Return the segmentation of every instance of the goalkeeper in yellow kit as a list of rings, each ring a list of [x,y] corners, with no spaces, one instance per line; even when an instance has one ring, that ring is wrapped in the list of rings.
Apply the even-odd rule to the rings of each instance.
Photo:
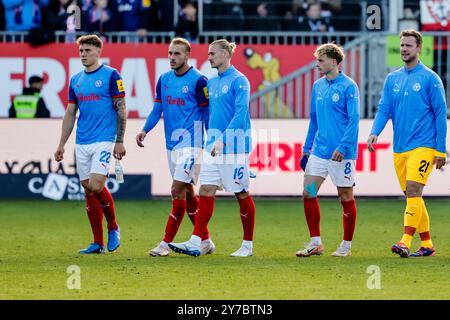
[[[428,213],[422,197],[423,190],[434,165],[439,169],[446,163],[446,136],[447,126],[445,94],[443,84],[438,75],[419,61],[419,56],[422,46],[422,37],[420,33],[414,30],[405,30],[400,35],[400,45],[401,57],[405,64],[402,68],[391,73],[386,77],[382,96],[368,142],[369,151],[373,151],[379,135],[384,128],[389,118],[392,118],[394,137],[394,164],[400,185],[406,196],[407,203],[404,214],[404,234],[400,241],[391,247],[392,252],[398,254],[402,257],[411,257],[432,256],[436,253],[430,237],[430,226]],[[410,249],[413,236],[417,229],[421,239],[421,247],[415,252],[410,254]]]

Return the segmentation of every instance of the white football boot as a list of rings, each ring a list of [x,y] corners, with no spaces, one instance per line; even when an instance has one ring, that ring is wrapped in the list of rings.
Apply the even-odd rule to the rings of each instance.
[[[318,244],[313,242],[311,242],[305,246],[305,249],[297,251],[296,254],[297,257],[308,257],[312,255],[321,255],[324,251],[324,247],[322,244]]]
[[[168,247],[165,247],[160,244],[159,245],[149,251],[149,255],[155,257],[162,257],[169,256],[169,252],[170,254]]]
[[[348,247],[350,246],[344,244],[344,241],[342,241],[341,244],[332,255],[332,256],[339,257],[351,256],[351,247]]]
[[[210,239],[206,239],[208,240],[203,240],[201,244],[201,250],[200,248],[201,254],[201,255],[205,255],[214,253],[216,251],[216,247],[212,240]]]

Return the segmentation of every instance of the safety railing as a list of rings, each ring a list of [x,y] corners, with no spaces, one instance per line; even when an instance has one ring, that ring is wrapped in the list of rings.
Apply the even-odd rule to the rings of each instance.
[[[251,97],[250,110],[251,116],[259,118],[302,118],[309,117],[310,107],[310,98],[313,84],[320,76],[315,64],[317,63],[313,62],[284,77],[275,83],[271,84],[267,83],[265,88],[255,93]],[[364,73],[366,60],[364,54],[366,42],[372,35],[367,34],[348,43],[344,48],[346,57],[342,65],[342,70],[356,82],[360,86],[361,96],[365,96],[365,88],[364,84],[365,75]],[[362,109],[365,109],[365,101],[362,101]]]
[[[386,75],[391,71],[386,65],[386,49],[388,33],[382,32],[378,33],[367,33],[351,41],[344,46],[346,56],[341,69],[359,85],[361,99],[361,117],[366,118],[374,117],[381,95]],[[252,95],[250,101],[250,109],[252,117],[261,118],[302,118],[309,117],[310,105],[310,97],[313,84],[320,76],[313,62],[285,76],[280,80],[274,83],[265,83],[265,87]],[[446,91],[446,100],[450,102],[450,51],[448,47],[450,43],[450,32],[431,33],[425,32],[423,36],[434,36],[434,65],[433,69],[443,80]],[[450,109],[447,109],[447,114],[450,118]]]
[[[333,41],[340,44],[344,44],[368,33],[361,32],[340,32],[332,33],[310,32],[243,32],[221,31],[215,32],[201,32],[193,42],[208,44],[217,39],[222,38],[242,44],[270,44],[281,45],[288,44],[293,45],[312,44],[316,44]],[[176,34],[172,31],[167,32],[149,32],[143,36],[139,36],[134,32],[107,32],[103,34],[107,42],[122,43],[169,43]],[[0,42],[27,42],[28,32],[7,32],[0,32]],[[86,34],[86,32],[77,32],[55,31],[55,41],[58,43],[71,43],[80,35]]]
[[[368,34],[363,32],[338,32],[334,33],[316,32],[235,32],[231,32],[222,31],[218,32],[201,32],[198,38],[200,43],[209,43],[220,38],[225,38],[230,41],[233,41],[240,44],[268,44],[283,45],[287,44],[292,45],[315,44],[329,42],[333,41],[340,44],[345,44],[359,37]]]
[[[108,32],[103,35],[107,42],[114,43],[168,43],[174,38],[175,34],[172,30],[168,32],[149,32],[145,35],[140,36],[135,32]],[[69,43],[74,42],[77,37],[81,35],[86,34],[86,32],[75,32],[55,31],[56,43]]]
[[[24,32],[18,31],[19,32],[13,31],[2,31],[4,32],[0,32],[0,42],[13,43],[23,43],[27,41],[28,32]]]

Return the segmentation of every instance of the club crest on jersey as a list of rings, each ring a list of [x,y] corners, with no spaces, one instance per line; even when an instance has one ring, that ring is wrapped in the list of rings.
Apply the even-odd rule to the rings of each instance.
[[[229,88],[227,85],[224,85],[222,88],[222,93],[226,94],[228,92]]]
[[[97,80],[98,81],[95,81],[94,85],[96,86],[94,87],[100,88],[102,85],[102,81],[101,80]]]
[[[189,89],[188,86],[183,86],[182,89],[183,94],[184,93],[188,93]]]
[[[334,95],[333,93],[332,100],[332,101],[336,103],[337,102],[338,102],[340,98],[338,94],[336,92]]]
[[[421,87],[420,83],[415,83],[413,86],[413,90],[416,92],[420,90],[421,88]]]

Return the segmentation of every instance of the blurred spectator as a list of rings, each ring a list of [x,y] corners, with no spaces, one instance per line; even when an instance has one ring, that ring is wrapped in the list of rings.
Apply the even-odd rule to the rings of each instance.
[[[345,0],[342,4],[340,11],[333,13],[333,23],[335,30],[344,31],[361,31],[361,25],[362,27],[361,18],[361,14],[362,10],[360,1],[356,0]],[[381,6],[381,1],[372,0],[369,4],[380,4]]]
[[[91,6],[93,6],[93,1],[91,0],[81,0],[79,1],[81,5],[80,5],[82,12],[84,12],[88,11]]]
[[[156,23],[157,28],[154,30],[163,31],[169,31],[173,30],[174,26],[174,0],[169,1],[165,0],[152,0],[152,9],[154,6],[154,12],[152,18]],[[195,3],[192,1],[186,1],[184,0],[182,1],[178,0],[180,7],[184,7],[184,3],[191,2],[195,7]]]
[[[273,3],[267,2],[257,2],[250,0],[252,2],[247,5],[243,6],[246,13],[245,17],[246,25],[245,30],[256,31],[278,31],[278,26],[277,5]]]
[[[233,30],[239,31],[240,30],[244,30],[244,21],[245,23],[244,11],[242,7],[242,0],[205,0],[205,12],[208,16],[205,20],[204,26],[206,31]]]
[[[310,5],[314,4],[319,3],[321,8],[320,17],[329,24],[331,25],[331,20],[334,15],[342,11],[342,0],[292,0],[292,4],[282,6],[283,17],[282,24],[282,30],[286,30],[293,31],[298,30],[299,16],[301,21],[301,17],[307,16],[307,11]],[[305,25],[306,31],[310,31],[310,29]]]
[[[224,24],[225,30],[244,30],[244,26],[245,18],[243,9],[241,5],[241,0],[221,0],[225,5],[225,10],[226,8],[225,14],[228,18],[223,19],[222,21]]]
[[[5,9],[3,4],[1,0],[0,2],[0,31],[5,30]]]
[[[42,7],[46,7],[50,0],[2,0],[5,10],[6,30],[11,31],[28,31],[34,29],[40,29],[42,22],[42,15],[41,11]]]
[[[151,5],[151,0],[113,0],[113,8],[117,13],[117,23],[119,31],[136,31],[137,35],[141,37],[145,36],[149,28],[150,9]]]
[[[308,5],[306,12],[306,17],[300,17],[298,21],[299,21],[299,25],[297,30],[301,31],[324,32],[332,32],[335,30],[331,24],[330,18],[323,18],[321,14],[321,6],[320,2],[316,2]]]
[[[297,30],[298,26],[298,17],[305,16],[306,14],[306,9],[308,5],[309,1],[307,0],[292,0],[292,3],[288,5],[287,4],[280,7],[283,13],[284,11],[283,18],[281,24],[281,29],[285,31],[293,31]]]
[[[110,4],[108,0],[93,0],[92,6],[86,11],[85,16],[84,22],[85,30],[89,32],[99,32],[102,36],[106,32],[116,31],[117,27],[115,13],[112,9]]]
[[[183,37],[191,42],[195,42],[199,32],[197,16],[197,8],[189,1],[183,1],[181,9],[179,15],[177,24],[175,28],[175,32],[176,36]]]
[[[44,30],[47,34],[50,41],[54,41],[55,37],[54,35],[55,31],[67,31],[67,19],[69,15],[67,13],[67,9],[71,3],[70,0],[50,0],[49,6],[46,11],[43,26],[44,26]]]
[[[17,95],[13,100],[13,102],[9,110],[9,118],[50,118],[50,113],[43,99],[40,95],[43,85],[43,78],[38,76],[33,76],[28,79],[29,87],[24,87],[21,95]]]
[[[325,18],[330,17],[335,14],[341,11],[342,9],[342,0],[320,0],[318,1],[321,5],[321,17]],[[310,1],[310,3],[316,2],[314,1]],[[348,1],[346,0],[343,2]]]

